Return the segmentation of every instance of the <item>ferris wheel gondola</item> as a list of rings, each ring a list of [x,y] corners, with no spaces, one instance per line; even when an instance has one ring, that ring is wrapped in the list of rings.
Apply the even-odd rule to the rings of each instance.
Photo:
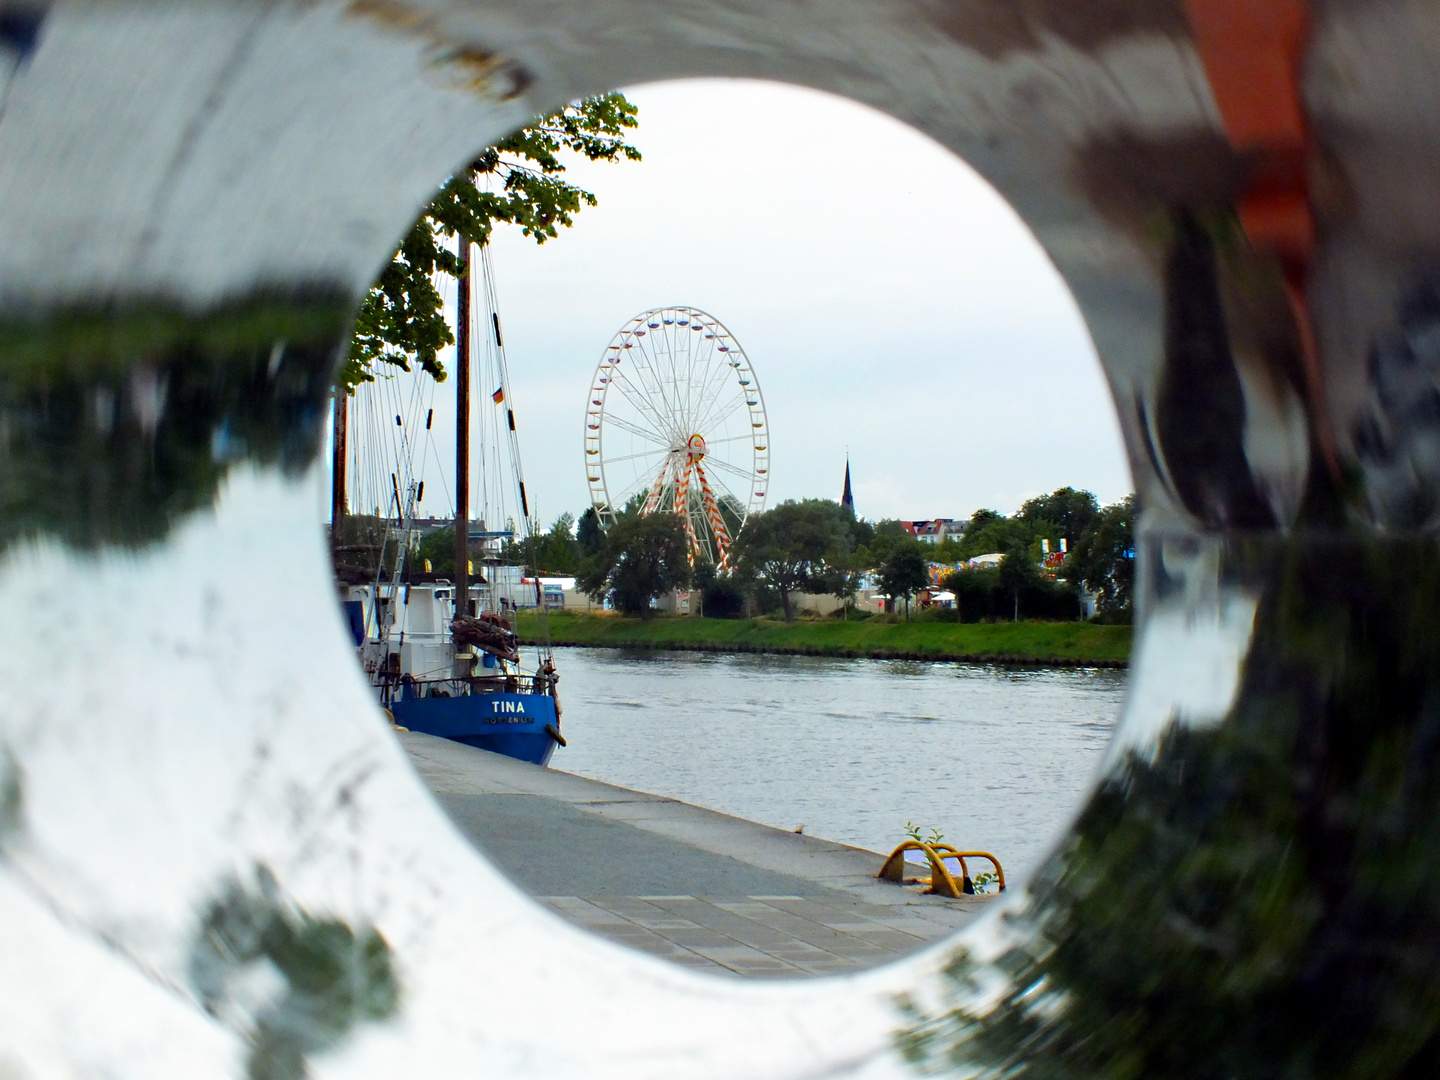
[[[614,337],[601,355],[588,395],[585,435],[586,467],[591,501],[607,527],[634,501],[642,513],[673,512],[682,518],[690,547],[690,557],[725,568],[733,540],[749,515],[763,511],[769,471],[768,421],[758,380],[745,352],[724,325],[708,313],[689,307],[656,308],[633,317]]]

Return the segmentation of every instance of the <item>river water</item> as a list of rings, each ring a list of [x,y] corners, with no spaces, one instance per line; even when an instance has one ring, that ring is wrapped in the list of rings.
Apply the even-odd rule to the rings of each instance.
[[[906,821],[939,829],[951,844],[996,853],[1011,880],[1022,882],[1069,820],[1098,768],[1122,702],[1125,674],[1115,670],[1021,670],[971,665],[741,654],[677,653],[569,648],[556,650],[568,748],[557,749],[552,767],[610,783],[675,798],[763,823],[886,853],[903,839]]]

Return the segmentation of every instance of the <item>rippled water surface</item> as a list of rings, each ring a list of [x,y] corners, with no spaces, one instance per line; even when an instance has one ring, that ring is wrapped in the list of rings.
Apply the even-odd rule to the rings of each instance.
[[[552,768],[676,798],[786,829],[804,826],[806,833],[886,852],[903,838],[905,821],[939,828],[957,846],[994,851],[1015,880],[1025,876],[1072,813],[1099,765],[1121,702],[1125,673],[1112,670],[1018,670],[959,665],[801,657],[559,649],[557,653],[568,748],[557,750]]]

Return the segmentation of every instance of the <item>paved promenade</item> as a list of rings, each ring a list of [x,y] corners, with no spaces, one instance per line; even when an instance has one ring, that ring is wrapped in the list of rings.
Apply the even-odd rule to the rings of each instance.
[[[876,879],[883,855],[772,828],[673,800],[600,783],[552,769],[545,769],[430,736],[400,731],[399,736],[420,773],[458,827],[512,879],[564,917],[600,935],[684,965],[743,976],[795,976],[839,972],[877,964],[947,934],[977,916],[990,898],[945,899]]]

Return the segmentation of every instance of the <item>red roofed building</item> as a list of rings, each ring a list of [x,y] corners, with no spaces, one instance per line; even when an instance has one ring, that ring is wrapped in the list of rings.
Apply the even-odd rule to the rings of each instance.
[[[956,539],[963,533],[966,522],[953,519],[927,519],[929,520],[901,521],[900,523],[910,535],[925,543],[937,544],[946,539]]]

